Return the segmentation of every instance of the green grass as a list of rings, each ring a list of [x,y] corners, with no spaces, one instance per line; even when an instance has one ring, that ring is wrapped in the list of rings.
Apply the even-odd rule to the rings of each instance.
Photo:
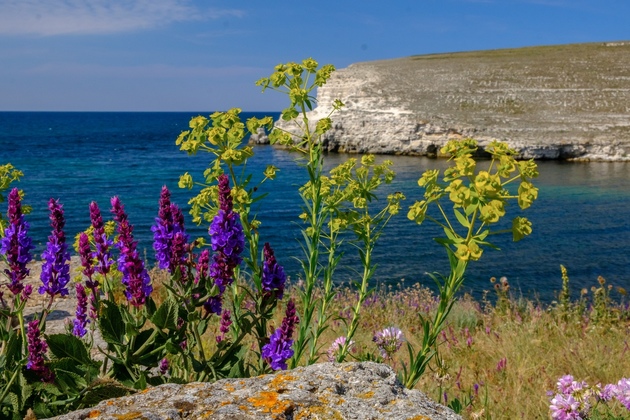
[[[600,278],[590,291],[583,290],[579,297],[565,296],[564,300],[545,305],[511,295],[507,281],[488,285],[487,299],[476,301],[469,296],[463,296],[457,300],[441,337],[438,357],[434,358],[429,368],[416,387],[433,399],[444,403],[444,392],[451,403],[455,398],[465,403],[472,395],[472,404],[464,407],[461,414],[466,418],[503,419],[526,419],[549,418],[549,398],[546,391],[554,390],[557,380],[566,373],[591,385],[615,383],[624,376],[630,376],[630,311],[624,303],[625,291],[608,285]],[[400,328],[409,342],[418,349],[422,339],[419,317],[430,317],[438,301],[433,293],[419,284],[401,286],[377,289],[366,302],[350,360],[365,360],[367,352],[378,357],[378,351],[372,340],[375,333],[390,325]],[[327,361],[326,350],[338,336],[345,334],[344,320],[348,320],[356,297],[355,289],[341,287],[330,309],[332,320],[323,337],[320,361]],[[289,285],[277,316],[270,324],[270,331],[280,325],[282,313],[288,297],[297,300],[298,285]],[[404,345],[393,359],[386,362],[399,372],[408,359]],[[613,412],[621,416],[629,414],[623,407],[616,403],[611,405]],[[153,271],[154,282],[159,285],[160,273]],[[208,336],[208,347],[214,347],[215,339]],[[558,291],[563,284],[559,275]],[[162,293],[157,286],[155,295]],[[208,330],[217,332],[218,326]],[[499,367],[503,359],[505,368]]]

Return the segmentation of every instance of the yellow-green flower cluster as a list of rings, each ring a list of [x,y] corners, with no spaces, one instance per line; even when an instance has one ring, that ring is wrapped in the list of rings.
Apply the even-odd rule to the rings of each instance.
[[[474,158],[478,148],[475,139],[451,140],[441,150],[442,154],[450,155],[451,166],[445,170],[440,181],[440,170],[427,170],[418,181],[419,186],[425,189],[424,198],[412,204],[408,213],[408,218],[420,224],[428,217],[442,226],[448,237],[440,241],[451,248],[457,258],[466,261],[479,259],[482,254],[482,245],[491,245],[484,240],[490,233],[490,225],[498,223],[505,214],[508,202],[515,199],[521,209],[526,209],[537,199],[538,189],[531,183],[531,179],[539,175],[534,161],[515,161],[515,151],[509,148],[507,144],[494,141],[484,149],[491,156],[487,170],[478,170],[478,161]],[[513,239],[517,241],[531,233],[531,224],[525,217],[515,217],[512,226]],[[442,207],[440,199],[447,195],[452,204],[455,217],[461,228],[456,229]],[[431,203],[435,203],[444,219],[443,223],[426,214]],[[516,195],[510,191],[508,184],[519,182]]]

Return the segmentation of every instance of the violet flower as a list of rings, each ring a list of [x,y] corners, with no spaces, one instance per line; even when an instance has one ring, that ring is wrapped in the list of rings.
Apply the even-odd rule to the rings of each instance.
[[[76,286],[77,306],[76,313],[76,317],[73,323],[73,334],[79,338],[83,337],[87,333],[86,326],[88,322],[87,315],[87,309],[88,299],[86,294],[85,289],[82,284],[78,283]]]
[[[27,369],[34,371],[37,375],[41,377],[43,382],[52,382],[54,379],[54,373],[45,365],[44,356],[48,348],[47,343],[40,338],[41,333],[39,327],[39,320],[34,320],[28,323],[27,328],[28,358]]]
[[[164,358],[159,362],[159,368],[160,374],[164,376],[165,375],[168,373],[169,366],[169,362],[168,359]]]
[[[135,307],[139,307],[145,304],[148,297],[153,291],[150,278],[142,260],[139,256],[137,249],[137,243],[132,236],[133,228],[129,223],[127,215],[124,211],[124,207],[117,196],[111,199],[112,211],[118,224],[119,239],[117,245],[120,251],[118,262],[119,269],[122,273],[122,284],[126,286],[125,295],[130,304]]]
[[[550,410],[552,419],[563,420],[584,419],[583,415],[585,414],[580,411],[580,403],[570,394],[567,395],[563,394],[556,394],[551,401]]]
[[[204,279],[208,277],[209,265],[210,253],[208,249],[204,249],[200,254],[198,258],[198,261],[196,265],[196,270],[197,272],[194,280],[195,284],[197,284]]]
[[[630,410],[630,379],[622,378],[618,383],[615,388],[615,392],[614,393],[617,400],[629,410]]]
[[[293,356],[294,351],[291,347],[293,343],[292,337],[295,327],[299,322],[299,318],[297,317],[294,303],[291,299],[287,305],[285,315],[281,327],[277,328],[271,336],[269,343],[263,346],[261,350],[261,357],[270,365],[273,370],[286,370],[287,366],[286,361]]]
[[[395,327],[388,327],[378,332],[374,335],[373,340],[381,353],[382,357],[386,359],[391,359],[394,353],[398,351],[402,345],[405,339],[401,330]]]
[[[18,188],[13,188],[8,195],[8,225],[4,231],[4,237],[0,239],[0,253],[5,255],[8,268],[3,269],[5,273],[9,278],[10,282],[8,287],[15,297],[20,294],[24,288],[22,281],[31,273],[27,266],[32,259],[31,251],[34,249],[31,238],[28,235],[29,225],[22,214],[21,201]]]
[[[496,368],[497,372],[501,372],[505,370],[507,366],[507,359],[506,357],[502,357],[497,364]]]
[[[46,293],[52,297],[58,294],[64,296],[68,295],[67,285],[70,279],[70,256],[66,242],[65,234],[63,230],[65,223],[63,208],[58,201],[51,198],[48,205],[50,213],[49,219],[52,229],[51,234],[48,238],[47,249],[43,252],[42,257],[44,260],[40,277],[43,284],[39,289],[40,294]]]
[[[275,290],[277,299],[282,299],[286,280],[286,275],[282,266],[277,263],[273,250],[269,243],[265,243],[263,249],[264,258],[261,283],[263,292],[265,297],[270,297]]]
[[[216,338],[217,343],[218,343],[222,342],[225,338],[225,334],[229,332],[231,324],[232,324],[231,317],[231,313],[229,310],[225,310],[222,314],[220,325],[220,333]]]
[[[331,362],[335,362],[339,354],[343,347],[346,343],[346,336],[341,336],[335,339],[327,351],[328,360]],[[348,345],[348,350],[351,351],[355,344],[354,340],[351,340]]]
[[[96,319],[98,311],[98,297],[99,293],[98,289],[99,281],[93,278],[95,271],[92,258],[94,255],[91,250],[88,236],[86,233],[82,232],[79,237],[79,245],[78,249],[81,263],[84,268],[82,273],[87,277],[86,282],[86,286],[91,290],[90,301],[90,306],[89,317],[92,319]]]
[[[220,208],[217,214],[214,218],[209,229],[209,233],[211,237],[211,246],[215,253],[213,256],[213,261],[209,269],[209,273],[218,287],[221,296],[227,286],[229,286],[234,280],[234,270],[242,261],[240,255],[244,248],[244,238],[243,229],[240,223],[240,216],[233,211],[232,199],[230,193],[229,178],[224,174],[218,177],[219,191],[219,200]],[[212,312],[219,314],[220,312],[213,312],[216,308],[216,303]],[[211,305],[204,305],[208,308]]]
[[[166,186],[163,186],[160,195],[158,215],[156,219],[156,224],[151,229],[154,233],[154,242],[153,247],[156,253],[156,258],[159,268],[164,269],[168,269],[172,275],[178,267],[182,270],[185,262],[185,253],[187,249],[188,236],[185,232],[184,227],[184,218],[182,212],[176,205],[171,203],[170,199],[171,195]]]
[[[95,271],[103,275],[107,275],[113,262],[109,249],[113,245],[113,241],[107,238],[100,210],[96,202],[91,202],[89,207],[90,209],[90,215],[96,251],[94,252],[93,256],[97,259],[98,263]]]

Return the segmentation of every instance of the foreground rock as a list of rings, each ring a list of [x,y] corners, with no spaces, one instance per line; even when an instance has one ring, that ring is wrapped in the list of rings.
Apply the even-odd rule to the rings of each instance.
[[[407,390],[396,380],[395,373],[387,366],[369,362],[340,364],[324,363],[255,378],[222,380],[215,383],[192,383],[184,385],[166,384],[131,396],[105,401],[90,409],[81,410],[55,418],[59,420],[100,419],[201,419],[235,420],[256,419],[412,419],[418,420],[441,419],[462,419],[454,412],[434,402],[418,390]]]
[[[333,117],[334,129],[327,133],[323,141],[327,150],[342,152],[422,155],[435,156],[448,140],[470,137],[477,139],[482,146],[495,139],[507,142],[520,153],[520,158],[630,161],[630,42],[610,42],[416,56],[392,60],[358,63],[335,72],[327,84],[318,90],[318,107],[309,116],[315,120],[326,116],[334,99],[340,99],[347,106]],[[291,129],[281,121],[280,126]]]

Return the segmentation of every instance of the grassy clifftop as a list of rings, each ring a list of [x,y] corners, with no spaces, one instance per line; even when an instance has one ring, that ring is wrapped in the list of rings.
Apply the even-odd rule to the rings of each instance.
[[[412,116],[419,125],[429,123],[454,131],[501,139],[526,147],[567,144],[580,146],[588,154],[616,155],[623,161],[630,155],[630,41],[578,44],[411,56],[397,59],[357,63],[338,71],[320,93],[320,104],[325,104],[329,98],[337,97],[348,104],[347,110],[339,114],[339,120],[349,129],[351,114],[399,111]],[[604,150],[608,144],[614,148],[614,153]],[[413,135],[408,140],[413,143]]]

